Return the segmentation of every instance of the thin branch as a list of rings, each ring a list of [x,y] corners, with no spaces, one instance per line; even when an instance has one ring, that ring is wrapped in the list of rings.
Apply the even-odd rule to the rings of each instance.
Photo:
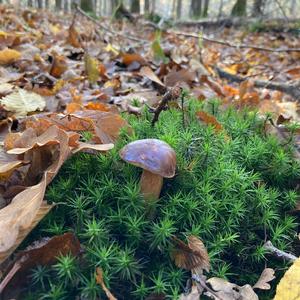
[[[201,38],[205,41],[215,43],[234,48],[241,49],[243,48],[248,49],[252,49],[260,51],[273,52],[281,53],[284,52],[300,52],[300,48],[270,48],[258,46],[243,44],[234,44],[228,41],[210,38],[202,35]],[[194,33],[185,32],[169,30],[167,32],[171,34],[181,35],[189,37],[197,38],[197,40],[200,36]]]
[[[150,112],[155,114],[154,115],[151,124],[153,127],[157,121],[158,121],[160,113],[164,110],[167,109],[168,102],[172,100],[177,99],[179,98],[181,93],[181,89],[179,86],[175,86],[167,91],[164,95],[161,101],[159,102],[158,106],[154,109],[155,108],[150,108]]]
[[[87,14],[78,6],[76,6],[76,11],[94,23],[98,26],[105,31],[110,33],[111,34],[116,36],[120,36],[126,39],[132,40],[141,43],[149,43],[149,41],[138,38],[128,34],[124,34],[120,32],[115,31],[112,29],[106,26],[92,17]]]
[[[297,257],[292,254],[284,252],[285,251],[280,250],[274,246],[273,245],[271,242],[272,241],[267,241],[264,245],[263,247],[268,251],[268,253],[272,254],[274,257],[291,262],[293,262],[298,259]]]
[[[273,90],[277,90],[285,93],[290,95],[296,99],[300,100],[300,81],[296,81],[292,84],[288,84],[279,82],[274,82],[262,80],[254,80],[253,83],[255,87],[261,88],[265,88]],[[233,82],[239,82],[239,83],[244,81],[248,78],[243,78],[243,77],[231,74],[217,67],[216,68],[217,72],[219,76]]]

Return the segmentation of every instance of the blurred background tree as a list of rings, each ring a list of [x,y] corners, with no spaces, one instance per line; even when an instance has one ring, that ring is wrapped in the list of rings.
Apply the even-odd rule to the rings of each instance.
[[[100,16],[104,15],[112,15],[116,7],[121,3],[125,9],[133,13],[150,14],[158,14],[163,17],[167,18],[184,19],[191,19],[230,17],[230,16],[245,17],[275,18],[279,17],[284,18],[300,18],[300,0],[162,0],[158,1],[154,0],[67,0],[0,0],[0,3],[4,3],[11,4],[15,6],[19,5],[24,7],[47,8],[58,11],[70,11],[73,3],[77,3],[84,10]]]

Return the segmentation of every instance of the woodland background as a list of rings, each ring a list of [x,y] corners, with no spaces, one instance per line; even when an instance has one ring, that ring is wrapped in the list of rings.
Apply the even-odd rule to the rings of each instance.
[[[200,17],[218,18],[232,16],[245,16],[265,18],[283,17],[284,18],[295,18],[299,17],[300,11],[300,1],[296,0],[160,0],[123,0],[123,5],[132,12],[145,14],[150,13],[157,13],[166,18],[185,19],[191,18],[196,19]],[[91,11],[96,15],[101,16],[111,15],[119,3],[119,0],[43,0],[0,0],[0,3],[17,5],[23,7],[46,8],[60,12],[70,12],[74,3],[79,4],[84,10]]]

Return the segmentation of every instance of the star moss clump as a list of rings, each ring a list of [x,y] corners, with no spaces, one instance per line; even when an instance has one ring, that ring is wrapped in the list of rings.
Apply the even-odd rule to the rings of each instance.
[[[237,283],[254,283],[265,266],[266,258],[263,246],[265,239],[271,240],[274,246],[287,251],[295,234],[296,220],[286,212],[295,206],[297,194],[293,189],[300,173],[299,163],[293,157],[293,139],[282,145],[276,137],[265,134],[264,121],[255,113],[246,111],[237,113],[234,109],[220,110],[216,101],[207,105],[206,111],[215,115],[225,129],[217,134],[214,127],[203,124],[196,118],[196,112],[204,107],[200,102],[190,100],[185,115],[186,122],[183,127],[181,111],[174,109],[162,112],[155,128],[151,127],[151,116],[147,111],[140,117],[126,116],[135,133],[130,136],[124,131],[112,152],[96,156],[79,154],[69,160],[49,188],[46,198],[57,205],[34,232],[34,237],[61,234],[72,230],[80,239],[84,252],[80,259],[69,256],[61,257],[55,265],[49,268],[39,267],[33,270],[29,294],[38,295],[44,299],[73,299],[80,295],[82,299],[95,299],[104,294],[95,280],[95,271],[97,267],[103,268],[105,283],[118,299],[144,299],[152,293],[163,293],[175,300],[182,291],[190,274],[176,267],[170,256],[171,243],[173,235],[185,241],[188,235],[198,236],[206,244],[211,260],[211,276],[226,277]],[[173,147],[177,156],[177,169],[175,178],[165,180],[159,201],[151,207],[152,214],[149,218],[149,205],[144,200],[139,190],[140,169],[121,161],[118,151],[129,142],[144,138],[155,138],[163,140]],[[273,265],[269,259],[268,266]]]

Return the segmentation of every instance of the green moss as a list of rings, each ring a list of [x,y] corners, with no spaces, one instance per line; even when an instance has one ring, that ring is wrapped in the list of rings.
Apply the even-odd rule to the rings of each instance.
[[[255,113],[242,112],[237,113],[232,109],[221,112],[216,101],[207,106],[206,110],[214,114],[223,125],[226,132],[217,135],[212,127],[201,124],[195,117],[195,112],[201,108],[201,103],[190,100],[186,116],[187,124],[183,126],[181,112],[173,109],[163,112],[155,127],[151,128],[151,115],[146,111],[141,118],[126,116],[135,133],[129,137],[124,131],[114,150],[104,155],[92,156],[85,154],[76,155],[67,162],[47,191],[47,199],[58,204],[34,232],[34,236],[58,234],[71,230],[77,234],[85,250],[80,262],[69,257],[62,258],[48,270],[37,269],[32,273],[33,284],[28,292],[43,295],[44,299],[56,299],[56,294],[71,300],[78,294],[85,299],[94,299],[104,292],[95,283],[94,274],[97,266],[103,269],[106,284],[119,299],[143,299],[152,292],[168,294],[173,300],[182,290],[190,273],[175,267],[169,255],[170,239],[174,234],[182,239],[191,234],[199,236],[208,248],[212,267],[210,275],[224,277],[241,284],[254,282],[264,268],[266,260],[263,244],[265,238],[270,239],[279,249],[288,250],[297,226],[295,219],[286,213],[296,202],[297,194],[293,189],[295,181],[299,178],[300,165],[293,158],[291,143],[283,147],[276,138],[263,134],[263,123]],[[177,172],[175,178],[165,180],[160,200],[152,207],[153,217],[149,219],[149,209],[139,191],[139,181],[141,170],[122,161],[118,154],[119,149],[131,141],[143,138],[158,138],[167,142],[175,149],[177,156]]]

